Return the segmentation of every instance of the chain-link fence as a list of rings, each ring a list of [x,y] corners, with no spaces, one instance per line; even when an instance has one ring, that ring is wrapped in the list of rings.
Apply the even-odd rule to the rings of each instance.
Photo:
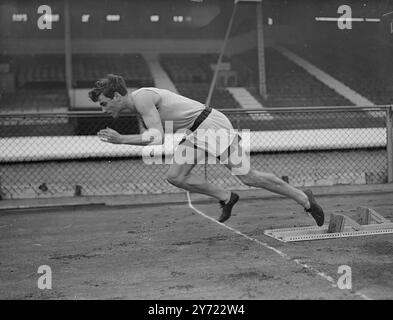
[[[0,177],[1,195],[2,199],[19,198],[88,195],[132,194],[177,192],[181,190],[169,184],[164,177],[170,164],[146,164],[141,158],[141,147],[109,144],[101,141],[95,133],[108,126],[123,134],[138,134],[137,121],[133,115],[127,115],[117,119],[111,119],[101,114],[83,113],[64,113],[66,114],[0,115]],[[392,108],[387,106],[364,108],[353,107],[289,108],[279,108],[247,111],[238,109],[224,110],[236,129],[251,129],[250,163],[253,168],[273,173],[296,186],[348,184],[368,184],[392,182]],[[195,173],[206,176],[210,182],[232,189],[251,188],[241,184],[240,180],[221,164],[206,165],[200,164],[193,169]]]

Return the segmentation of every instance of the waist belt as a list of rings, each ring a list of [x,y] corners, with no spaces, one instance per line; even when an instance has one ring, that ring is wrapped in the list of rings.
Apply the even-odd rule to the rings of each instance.
[[[194,122],[192,126],[189,130],[193,132],[197,129],[202,122],[208,117],[212,110],[212,108],[210,107],[206,107],[199,115]]]

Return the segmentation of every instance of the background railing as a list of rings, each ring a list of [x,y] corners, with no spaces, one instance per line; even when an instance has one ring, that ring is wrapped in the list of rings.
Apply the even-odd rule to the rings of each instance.
[[[88,195],[157,193],[181,191],[164,180],[169,164],[146,164],[141,160],[142,147],[110,144],[100,141],[96,135],[101,128],[110,127],[124,134],[138,133],[135,115],[129,114],[115,120],[101,114],[85,112],[57,114],[14,114],[0,115],[0,182],[2,198],[16,198]],[[253,168],[272,172],[294,185],[301,186],[347,184],[367,184],[393,182],[392,106],[387,106],[368,107],[271,108],[262,110],[250,110],[230,109],[222,110],[232,122],[235,129],[251,129],[251,163]],[[246,187],[222,165],[206,165],[208,181],[228,188],[241,189]],[[197,165],[194,172],[205,175],[205,165]]]

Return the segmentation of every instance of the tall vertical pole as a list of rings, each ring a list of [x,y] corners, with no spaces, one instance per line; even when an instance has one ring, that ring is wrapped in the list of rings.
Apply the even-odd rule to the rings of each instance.
[[[218,75],[222,61],[225,51],[225,50],[229,37],[233,23],[237,8],[237,2],[235,2],[231,17],[229,23],[222,46],[216,66],[211,84],[209,90],[208,96],[206,100],[205,106],[210,106],[211,101],[213,92],[215,87]],[[205,161],[204,168],[205,178],[207,181],[207,164]]]
[[[65,76],[67,91],[67,93],[71,99],[70,95],[72,87],[72,57],[71,40],[70,17],[70,15],[69,0],[65,0],[64,3],[64,20],[65,34],[64,38],[65,42]],[[74,104],[74,101],[71,101],[71,105],[73,108]]]
[[[386,138],[387,144],[387,158],[388,178],[387,176],[388,183],[393,183],[393,105],[392,105],[387,108],[386,115],[386,128],[387,140]]]
[[[219,71],[225,51],[225,50],[228,40],[233,23],[237,8],[237,3],[235,3],[226,33],[219,56],[214,73],[214,74],[209,90],[208,96],[205,104],[206,106],[210,106],[210,104],[212,96],[217,79]]]
[[[264,46],[263,18],[262,3],[261,1],[256,4],[257,10],[256,8],[257,31],[257,42],[258,62],[259,84],[259,94],[266,99],[267,98],[266,79],[265,57]]]

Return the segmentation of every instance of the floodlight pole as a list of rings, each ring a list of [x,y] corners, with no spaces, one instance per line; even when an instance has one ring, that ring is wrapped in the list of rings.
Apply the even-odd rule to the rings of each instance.
[[[236,13],[237,7],[237,1],[235,1],[233,10],[225,36],[216,66],[214,72],[213,78],[210,86],[208,96],[205,103],[205,106],[209,108],[212,96],[212,95],[217,79],[219,71],[223,57],[230,33],[234,19]],[[204,166],[204,170],[205,180],[208,180],[207,173],[207,165],[205,162]]]
[[[219,71],[223,57],[230,33],[234,19],[236,13],[237,7],[237,0],[234,5],[234,7],[229,23],[224,40],[216,66],[214,71],[214,75],[210,86],[208,96],[205,104],[207,107],[211,105],[210,104],[212,96],[213,91],[216,84],[217,79]]]
[[[389,183],[393,183],[393,105],[391,105],[387,108],[386,115],[386,124],[387,146],[387,163],[388,173],[387,182]]]
[[[259,84],[259,93],[263,98],[267,99],[266,76],[265,57],[265,53],[263,25],[263,14],[262,3],[258,2],[256,5],[257,33],[257,40],[258,62]]]
[[[72,87],[72,67],[71,46],[71,42],[70,19],[70,15],[69,0],[65,0],[64,3],[64,24],[65,30],[64,28],[65,60],[65,77],[67,90],[67,94],[70,98],[70,94]],[[75,102],[71,101],[71,106],[74,107],[73,103]]]

